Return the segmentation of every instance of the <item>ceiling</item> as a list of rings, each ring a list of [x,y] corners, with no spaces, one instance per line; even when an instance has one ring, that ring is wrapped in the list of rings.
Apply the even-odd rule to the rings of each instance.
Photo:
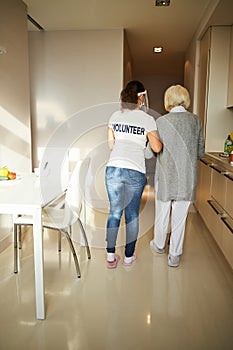
[[[170,73],[178,67],[183,64],[184,54],[191,40],[198,28],[204,29],[208,24],[222,24],[233,25],[233,0],[170,0],[170,7],[155,6],[155,0],[51,0],[24,0],[28,8],[28,14],[43,27],[45,31],[54,30],[90,30],[124,28],[125,30],[134,63],[134,70],[136,75],[149,74],[158,74],[167,69]],[[157,54],[153,53],[153,46],[162,46],[164,50],[162,54]],[[36,27],[29,23],[29,30],[37,30]]]

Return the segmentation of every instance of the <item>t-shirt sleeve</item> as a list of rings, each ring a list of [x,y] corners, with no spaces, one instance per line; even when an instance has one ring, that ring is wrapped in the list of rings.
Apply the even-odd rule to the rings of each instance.
[[[150,116],[149,115],[148,120],[147,131],[150,132],[156,130],[157,130],[157,126],[154,118]]]

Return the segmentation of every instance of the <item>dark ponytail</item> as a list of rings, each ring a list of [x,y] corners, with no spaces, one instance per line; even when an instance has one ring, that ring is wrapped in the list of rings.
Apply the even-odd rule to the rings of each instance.
[[[138,93],[146,91],[143,85],[140,81],[135,81],[137,80],[134,81],[130,81],[122,91],[120,96],[121,98],[121,105],[123,109],[127,108],[132,110],[136,108],[137,107],[138,97]]]

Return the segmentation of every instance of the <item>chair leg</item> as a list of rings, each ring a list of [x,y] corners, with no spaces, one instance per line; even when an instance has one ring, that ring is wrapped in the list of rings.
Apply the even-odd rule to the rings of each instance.
[[[19,249],[23,248],[22,247],[22,240],[21,229],[21,225],[19,225],[18,235]]]
[[[72,225],[69,225],[69,231],[71,239],[72,239]]]
[[[78,260],[77,255],[74,248],[72,241],[68,232],[64,230],[61,231],[65,234],[65,235],[68,241],[70,248],[72,252],[75,264],[77,275],[78,278],[82,277],[81,276],[81,274]]]
[[[18,239],[17,234],[17,226],[18,225],[14,224],[14,273],[18,273],[18,257],[17,242]]]
[[[83,236],[85,243],[87,253],[88,259],[91,259],[91,255],[89,246],[87,238],[84,227],[80,219],[78,217],[78,220]]]
[[[61,252],[61,231],[58,231],[58,251]]]

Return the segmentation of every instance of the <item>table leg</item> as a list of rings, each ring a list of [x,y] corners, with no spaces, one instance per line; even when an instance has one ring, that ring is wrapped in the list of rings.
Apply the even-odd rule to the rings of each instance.
[[[34,217],[33,231],[34,251],[34,259],[35,279],[35,283],[36,305],[36,315],[37,319],[45,319],[44,293],[44,269],[43,262],[44,264],[43,251],[43,243],[42,220],[42,212],[41,208],[37,208],[34,213],[33,217]]]

